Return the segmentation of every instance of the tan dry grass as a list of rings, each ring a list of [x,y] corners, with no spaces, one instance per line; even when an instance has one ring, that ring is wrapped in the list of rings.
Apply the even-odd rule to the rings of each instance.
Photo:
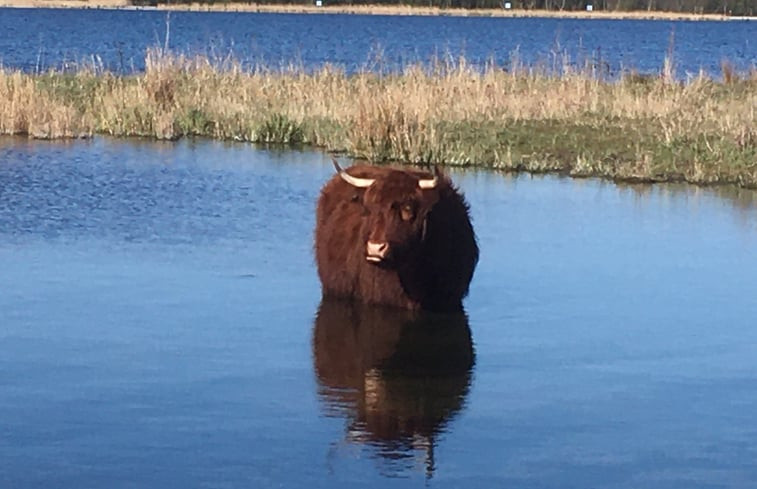
[[[464,59],[437,63],[431,72],[420,66],[410,66],[401,74],[381,76],[369,72],[348,76],[331,66],[309,74],[295,67],[287,71],[258,70],[250,74],[231,61],[219,68],[206,59],[169,56],[155,49],[148,54],[146,74],[126,77],[86,70],[73,75],[55,74],[32,76],[10,71],[0,72],[0,133],[45,137],[68,137],[98,133],[119,136],[141,136],[171,139],[192,134],[240,141],[305,143],[376,161],[394,160],[462,165],[478,165],[517,170],[568,172],[576,176],[601,175],[619,179],[682,180],[700,183],[729,182],[745,185],[757,185],[757,76],[729,72],[728,83],[717,83],[702,76],[684,84],[662,77],[629,76],[620,82],[603,82],[588,69],[576,72],[565,66],[560,76],[517,66],[509,73],[493,67],[482,72],[469,66]]]
[[[317,7],[313,5],[294,5],[290,4],[270,5],[261,5],[237,2],[219,2],[215,3],[162,4],[150,9],[182,11],[288,13],[329,14],[393,15],[400,16],[410,15],[471,17],[473,16],[514,18],[521,17],[560,18],[603,19],[648,19],[671,20],[727,20],[731,17],[717,14],[700,14],[680,12],[648,11],[581,11],[522,9],[472,9],[427,7],[400,5],[353,5]],[[133,7],[129,0],[0,0],[0,7],[41,8],[115,8],[128,9],[145,7]]]
[[[0,0],[0,7],[35,8],[126,8],[130,6],[129,0],[99,0],[95,1],[85,0]]]
[[[528,17],[551,18],[613,19],[649,19],[672,20],[725,20],[727,16],[716,14],[698,14],[679,12],[649,11],[582,11],[523,9],[474,9],[427,7],[400,5],[372,5],[332,6],[318,7],[311,5],[259,5],[229,2],[216,4],[196,3],[181,5],[162,5],[157,8],[170,10],[223,11],[322,14],[328,13],[371,15],[393,15],[402,16],[409,15],[432,16],[483,17],[502,17],[509,18]]]
[[[71,105],[55,99],[47,93],[39,91],[37,85],[34,80],[17,72],[8,73],[2,71],[0,78],[4,83],[0,83],[0,134],[25,134],[35,138],[68,138],[89,136],[93,133],[92,114],[80,111]]]

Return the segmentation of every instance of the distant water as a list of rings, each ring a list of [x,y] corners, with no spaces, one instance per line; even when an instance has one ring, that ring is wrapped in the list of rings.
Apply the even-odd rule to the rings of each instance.
[[[721,61],[728,60],[739,70],[757,65],[757,21],[685,21],[470,18],[454,17],[277,14],[238,13],[172,12],[168,21],[166,12],[152,11],[22,9],[0,8],[0,62],[6,66],[30,71],[49,68],[74,67],[82,63],[97,64],[113,71],[128,72],[143,70],[145,49],[164,45],[169,24],[168,46],[179,52],[206,55],[219,63],[231,56],[248,66],[262,65],[276,68],[292,64],[312,69],[330,62],[351,71],[359,69],[393,70],[412,62],[428,62],[433,56],[462,55],[479,66],[491,59],[506,69],[515,58],[526,64],[562,65],[564,54],[574,63],[591,63],[601,71],[612,75],[623,69],[634,68],[642,72],[659,72],[672,38],[677,74],[681,79],[704,70],[718,76]]]
[[[452,175],[469,200],[482,255],[462,316],[411,317],[401,312],[322,301],[312,251],[315,204],[321,185],[334,174],[328,157],[320,153],[266,150],[247,145],[202,141],[161,142],[109,140],[45,142],[0,137],[0,488],[77,489],[115,487],[351,488],[438,487],[752,489],[757,478],[757,257],[757,192],[732,188],[704,189],[678,185],[624,186],[593,180],[501,175],[493,172],[455,171]]]

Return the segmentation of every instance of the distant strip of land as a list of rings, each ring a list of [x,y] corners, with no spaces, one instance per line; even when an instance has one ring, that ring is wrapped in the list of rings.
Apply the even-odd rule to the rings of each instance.
[[[125,9],[137,9],[175,11],[241,12],[293,13],[326,14],[397,15],[484,17],[530,17],[598,19],[648,19],[673,20],[757,20],[755,17],[743,17],[714,14],[701,14],[644,10],[646,11],[602,11],[506,9],[472,9],[423,7],[396,5],[348,5],[318,7],[314,5],[267,5],[247,3],[224,2],[214,3],[167,4],[161,3],[154,7],[137,7],[127,0],[0,0],[0,7],[35,8]]]

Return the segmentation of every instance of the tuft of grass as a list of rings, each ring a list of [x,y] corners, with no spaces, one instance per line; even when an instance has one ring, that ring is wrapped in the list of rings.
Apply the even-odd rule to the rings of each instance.
[[[293,144],[299,144],[303,142],[305,138],[303,129],[301,124],[290,119],[287,115],[280,113],[272,113],[262,124],[258,130],[256,140],[266,143]]]
[[[0,69],[0,134],[21,134],[36,138],[87,137],[96,134],[171,139],[196,136],[251,142],[313,145],[379,163],[393,161],[497,168],[510,171],[557,172],[578,177],[598,176],[627,181],[682,181],[700,184],[727,183],[757,188],[757,70],[741,73],[724,61],[721,82],[702,73],[684,82],[676,81],[672,61],[667,61],[656,75],[627,72],[612,80],[594,64],[576,65],[564,57],[547,66],[525,67],[514,58],[507,71],[491,64],[483,68],[471,66],[464,58],[437,60],[430,65],[411,64],[398,73],[361,72],[348,75],[332,65],[312,71],[296,66],[273,70],[259,67],[248,71],[231,58],[216,65],[206,58],[177,56],[158,48],[147,52],[145,73],[120,77],[98,67],[34,75]]]

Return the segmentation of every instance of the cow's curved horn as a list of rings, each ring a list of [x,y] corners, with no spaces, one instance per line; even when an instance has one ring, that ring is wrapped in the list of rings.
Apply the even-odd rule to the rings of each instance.
[[[363,188],[369,187],[371,185],[376,181],[374,179],[355,177],[349,174],[341,168],[335,158],[332,157],[333,164],[337,172],[342,179],[348,183],[356,187]]]
[[[439,172],[438,168],[435,165],[434,170],[435,176],[431,179],[419,179],[418,186],[422,189],[433,189],[437,186],[438,182]]]
[[[438,178],[434,177],[433,179],[420,179],[418,182],[418,186],[422,189],[432,189],[436,187],[438,182]]]

